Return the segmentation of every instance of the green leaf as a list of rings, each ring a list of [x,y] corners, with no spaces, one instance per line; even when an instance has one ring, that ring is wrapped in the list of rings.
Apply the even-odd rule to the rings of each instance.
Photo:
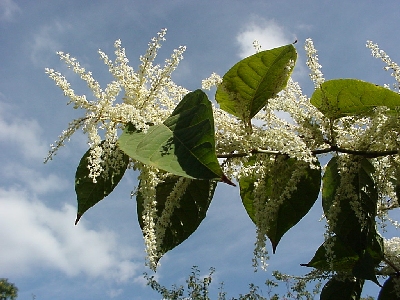
[[[319,247],[314,256],[308,264],[302,264],[302,266],[313,267],[320,270],[327,271],[333,271],[350,273],[358,262],[360,262],[360,257],[348,244],[344,242],[337,236],[332,236]],[[383,239],[377,232],[374,237],[363,256],[367,255],[371,258],[372,268],[377,267],[383,258]],[[333,251],[334,257],[332,257],[332,264],[328,263],[327,260],[328,255],[326,249],[328,244],[331,248],[331,251]],[[364,276],[359,277],[365,279],[371,279]]]
[[[370,252],[366,251],[363,256],[359,258],[359,259],[354,266],[352,272],[353,275],[357,278],[368,280],[372,281],[378,285],[380,285],[378,281],[376,276],[375,269],[377,266],[373,258],[369,253]]]
[[[355,79],[335,79],[324,82],[319,88],[314,91],[310,101],[316,107],[327,117],[333,119],[348,116],[359,115],[369,113],[374,107],[383,106],[393,109],[400,106],[400,96],[399,94],[388,89],[371,83]]]
[[[343,281],[332,278],[326,283],[321,292],[320,299],[323,300],[335,300],[339,299],[338,296],[342,300],[356,300],[360,299],[364,281],[362,280],[351,281],[347,279]]]
[[[131,123],[127,125],[118,142],[120,148],[133,159],[179,176],[198,179],[219,179],[225,182],[232,184],[225,176],[222,171],[216,156],[215,147],[215,138],[213,114],[211,104],[206,95],[201,89],[187,94],[177,106],[169,118],[166,119],[162,124],[150,127],[147,133],[137,131]]]
[[[297,54],[294,45],[288,45],[260,52],[244,59],[235,64],[223,77],[222,83],[217,89],[215,97],[220,106],[220,108],[244,121],[247,124],[266,104],[268,100],[275,97],[281,90],[285,88],[297,58]]]
[[[335,236],[331,237],[319,247],[314,256],[308,264],[304,264],[301,266],[313,267],[320,270],[329,271],[346,272],[350,272],[353,268],[359,258],[356,252],[350,247],[343,243],[339,237]],[[334,254],[333,260],[331,264],[327,262],[327,244],[332,244],[331,249]]]
[[[267,177],[263,179],[265,183],[265,191],[261,196],[260,200],[264,207],[262,209],[276,214],[267,219],[267,236],[271,241],[274,253],[282,236],[305,216],[314,204],[318,196],[321,182],[321,173],[320,169],[312,169],[304,163],[292,158],[285,157],[271,167],[265,171]],[[255,202],[256,201],[254,193],[255,188],[256,176],[250,176],[240,178],[240,192],[243,204],[250,217],[257,226],[258,222],[256,214],[257,208]],[[295,173],[299,171],[302,173],[289,197],[285,197],[282,202],[277,205],[275,201],[277,201],[275,195],[280,195],[287,189],[287,184]]]
[[[196,180],[184,178],[190,182],[184,193],[179,199],[175,199],[177,202],[174,207],[169,224],[165,229],[165,234],[160,245],[161,256],[184,241],[196,230],[205,216],[212,199],[217,183],[210,180]],[[169,176],[161,183],[157,185],[156,189],[157,211],[156,226],[160,225],[159,221],[165,209],[166,202],[178,181],[182,177],[174,176]],[[144,199],[140,193],[137,194],[137,210],[139,223],[142,229],[144,228],[142,216],[144,211]],[[143,183],[140,181],[139,185]]]
[[[400,296],[396,293],[396,290],[394,280],[398,280],[398,278],[390,276],[385,282],[378,296],[378,299],[376,300],[400,300]]]
[[[96,183],[94,183],[92,178],[88,177],[90,172],[88,168],[89,164],[90,148],[82,157],[76,171],[75,180],[75,189],[77,196],[78,206],[77,217],[75,222],[75,226],[83,214],[90,208],[109,195],[118,184],[124,174],[129,162],[129,157],[116,146],[103,164],[103,170],[97,178],[96,176]],[[103,140],[99,146],[106,152],[104,141]]]
[[[368,248],[376,233],[375,228],[376,207],[378,198],[376,187],[372,177],[374,168],[367,158],[354,157],[354,163],[358,163],[358,167],[354,172],[352,182],[348,182],[347,190],[352,189],[351,195],[355,195],[357,199],[353,199],[348,198],[349,193],[344,193],[339,191],[341,180],[341,175],[338,168],[337,157],[333,157],[327,165],[323,179],[322,198],[323,209],[326,217],[332,223],[331,230],[360,255]],[[358,213],[363,216],[363,223],[362,225],[352,205],[354,202],[359,204]],[[333,220],[329,211],[333,207],[339,211],[334,216]]]

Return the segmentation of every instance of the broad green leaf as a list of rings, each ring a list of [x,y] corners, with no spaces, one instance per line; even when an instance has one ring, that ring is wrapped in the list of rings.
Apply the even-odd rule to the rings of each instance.
[[[346,272],[350,272],[353,268],[359,258],[356,252],[349,247],[344,243],[336,236],[330,238],[319,247],[314,256],[309,263],[301,265],[303,266],[312,267],[320,270],[329,271]],[[327,261],[327,254],[326,250],[327,244],[333,244],[331,249],[334,255],[332,265]]]
[[[282,236],[305,216],[314,204],[318,196],[321,182],[321,173],[320,169],[313,169],[292,158],[285,158],[284,163],[275,164],[271,167],[267,166],[265,182],[265,191],[262,195],[261,203],[265,203],[263,208],[267,211],[273,212],[277,215],[268,218],[267,225],[267,236],[271,241],[274,253]],[[250,217],[256,225],[258,223],[256,215],[254,188],[255,180],[256,176],[250,176],[240,178],[240,192],[243,204]],[[287,184],[295,173],[299,171],[303,172],[296,184],[289,197],[285,197],[282,202],[276,205],[274,196],[282,194],[288,187]]]
[[[285,88],[297,58],[297,54],[294,45],[288,45],[260,52],[244,59],[240,61],[236,64],[223,76],[223,80],[217,89],[215,97],[220,106],[220,108],[244,121],[247,124],[266,104],[268,100],[275,97],[281,90]]]
[[[132,124],[127,125],[118,142],[121,149],[133,159],[179,176],[197,179],[220,179],[225,182],[232,184],[224,175],[217,159],[215,149],[215,138],[213,114],[211,104],[206,95],[201,89],[187,94],[177,106],[169,118],[166,119],[162,124],[150,127],[146,134],[136,130]]]
[[[394,280],[398,280],[397,278],[390,276],[385,282],[378,296],[378,299],[376,300],[400,300],[400,296],[396,293],[396,290]]]
[[[77,218],[74,224],[77,224],[82,215],[90,208],[110,194],[120,181],[124,174],[129,162],[129,157],[116,146],[115,148],[108,158],[103,164],[103,170],[96,179],[97,183],[94,183],[92,178],[88,177],[90,172],[88,168],[89,163],[88,159],[90,155],[90,148],[82,157],[76,171],[75,180],[75,189],[77,196],[78,205]],[[99,146],[102,148],[104,147],[104,140]]]
[[[160,247],[162,255],[177,246],[189,237],[198,227],[205,216],[212,199],[217,183],[209,180],[197,180],[185,178],[190,181],[183,195],[178,199],[171,216],[169,225],[165,228],[165,234],[163,238]],[[157,211],[157,219],[155,220],[156,226],[159,226],[159,220],[165,209],[165,205],[168,198],[178,181],[182,177],[174,176],[168,176],[165,181],[157,185],[156,189]],[[142,217],[144,209],[144,199],[140,193],[137,196],[137,210],[139,223],[142,229],[144,226]]]
[[[360,257],[348,244],[344,242],[337,236],[332,236],[319,247],[314,256],[308,264],[302,264],[302,266],[313,267],[320,270],[328,271],[347,272],[347,273],[351,272],[360,259]],[[383,258],[383,239],[377,232],[363,256],[368,254],[372,261],[374,267],[378,266]],[[332,264],[327,262],[327,257],[328,255],[326,249],[329,244],[334,255]],[[370,278],[360,277],[363,279],[368,279]]]
[[[336,299],[345,300],[356,300],[360,299],[364,281],[362,280],[351,281],[347,279],[343,281],[333,278],[326,283],[321,292],[320,299],[323,300],[338,300]]]
[[[341,180],[341,175],[338,168],[337,157],[333,157],[328,164],[323,178],[322,199],[322,203],[325,215],[333,225],[330,229],[346,243],[352,247],[356,252],[360,254],[369,247],[372,240],[375,234],[375,226],[376,208],[378,197],[375,184],[372,177],[374,170],[373,165],[365,158],[354,158],[354,163],[358,163],[358,167],[353,175],[353,181],[346,183],[349,185],[344,189],[348,191],[352,189],[353,191],[349,193],[339,191]],[[362,225],[354,209],[354,203],[357,203],[358,214],[364,216]],[[338,213],[333,214],[334,220],[330,212],[332,206]],[[356,199],[347,198],[349,194],[356,196]]]
[[[335,79],[324,82],[319,88],[314,91],[310,101],[315,106],[328,118],[334,119],[346,116],[361,115],[370,112],[374,107],[383,106],[393,109],[400,106],[400,96],[399,94],[381,86],[355,79]]]
[[[370,280],[377,284],[378,285],[380,285],[377,279],[376,275],[375,270],[377,266],[373,258],[369,253],[370,252],[366,251],[363,256],[359,258],[359,259],[356,263],[353,268],[352,273],[355,277],[361,279]]]

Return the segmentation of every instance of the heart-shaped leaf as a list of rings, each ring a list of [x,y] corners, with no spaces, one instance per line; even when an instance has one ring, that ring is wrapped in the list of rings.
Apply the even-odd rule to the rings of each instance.
[[[288,45],[260,52],[244,59],[235,64],[223,77],[222,83],[218,86],[215,97],[220,106],[220,108],[237,117],[247,124],[266,104],[268,100],[275,97],[281,90],[285,88],[296,61],[297,55],[294,45]]]
[[[183,194],[179,199],[168,199],[181,177],[175,176],[168,176],[163,183],[158,184],[156,188],[157,214],[157,219],[155,220],[156,228],[156,237],[163,233],[160,244],[160,257],[164,254],[178,245],[188,238],[198,227],[205,216],[212,199],[217,183],[210,180],[196,180],[185,178],[189,182]],[[160,217],[165,213],[166,201],[174,201],[172,212],[169,218],[168,226],[163,229],[160,226]],[[140,192],[137,196],[137,210],[139,223],[142,229],[144,226],[142,217],[144,209],[144,200]],[[171,209],[171,204],[168,204],[170,211]]]
[[[355,79],[335,79],[333,80],[325,81],[319,88],[315,90],[311,98],[311,103],[319,109],[323,114],[329,118],[334,119],[346,116],[361,115],[370,112],[374,107],[383,106],[393,109],[400,106],[400,95],[386,88],[367,82]]]
[[[146,134],[136,130],[132,124],[127,125],[118,142],[120,148],[133,159],[179,176],[198,179],[219,179],[225,182],[232,184],[225,176],[222,171],[216,156],[215,147],[215,138],[213,114],[211,104],[205,93],[199,90],[187,94],[177,106],[169,118],[168,118],[161,124],[150,127]]]
[[[256,210],[270,211],[274,216],[267,218],[267,236],[271,241],[274,253],[282,236],[305,216],[314,204],[318,196],[321,182],[321,171],[318,169],[313,169],[301,162],[291,158],[286,158],[273,166],[265,166],[269,169],[265,171],[267,177],[262,180],[265,182],[265,191],[259,194],[263,199],[255,199],[255,186],[256,176],[241,177],[240,182],[240,192],[243,204],[252,221],[257,225]],[[275,196],[283,194],[288,187],[291,190],[290,195],[284,198],[277,205]],[[294,188],[287,185],[294,183],[291,180],[292,176],[297,176],[297,172],[301,172],[300,178],[296,179]],[[262,209],[255,208],[255,200],[265,204]]]
[[[97,178],[96,176],[96,183],[94,183],[92,178],[89,177],[89,164],[88,157],[89,159],[91,148],[86,152],[81,159],[76,171],[75,180],[75,190],[77,195],[78,207],[77,216],[75,224],[77,224],[82,215],[90,208],[110,194],[120,181],[124,174],[129,162],[129,157],[115,145],[114,149],[107,155],[107,159],[103,163],[103,170]],[[105,151],[108,150],[103,148],[105,144],[103,140],[99,146]]]

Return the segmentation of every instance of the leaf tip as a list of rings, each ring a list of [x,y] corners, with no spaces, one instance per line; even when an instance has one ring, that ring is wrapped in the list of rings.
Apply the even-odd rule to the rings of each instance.
[[[225,177],[227,176],[223,174],[220,180],[221,181],[228,184],[236,187],[236,184],[232,182],[229,178]]]
[[[77,217],[74,224],[76,226],[78,223],[82,215],[83,214],[79,214],[78,212]]]

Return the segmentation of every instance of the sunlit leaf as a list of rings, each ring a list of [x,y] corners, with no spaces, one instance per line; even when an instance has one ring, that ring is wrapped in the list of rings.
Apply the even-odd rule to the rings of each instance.
[[[315,90],[311,98],[311,103],[319,109],[323,114],[329,118],[334,119],[346,116],[361,115],[370,112],[374,107],[383,106],[393,109],[400,106],[400,95],[386,88],[367,82],[355,79],[335,79],[324,82],[319,88]]]
[[[103,170],[96,179],[97,183],[94,183],[92,178],[88,177],[90,172],[88,168],[89,164],[90,148],[82,157],[76,171],[75,180],[75,190],[77,195],[78,207],[77,216],[75,224],[77,224],[82,215],[90,208],[110,194],[118,184],[124,174],[129,162],[129,157],[116,146],[108,156],[108,159],[104,161]],[[104,147],[104,140],[99,146],[102,148]]]
[[[288,45],[260,52],[244,59],[240,61],[236,64],[224,75],[222,84],[218,86],[215,98],[219,104],[220,108],[237,117],[246,123],[262,109],[266,104],[268,100],[276,96],[281,90],[285,88],[297,58],[297,54],[294,45]]]
[[[215,149],[215,138],[213,114],[211,104],[206,95],[201,89],[187,94],[174,110],[170,117],[165,120],[162,124],[150,127],[147,133],[139,132],[131,123],[127,126],[118,141],[120,148],[133,159],[179,176],[201,179],[219,179],[228,183],[232,184],[224,175],[217,159]]]

